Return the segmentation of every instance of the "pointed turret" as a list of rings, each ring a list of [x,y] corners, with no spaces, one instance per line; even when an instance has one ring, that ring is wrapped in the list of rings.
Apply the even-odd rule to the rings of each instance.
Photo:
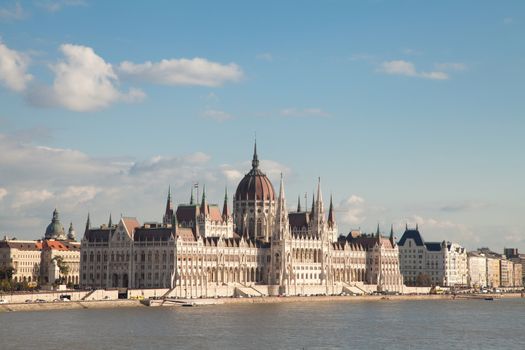
[[[380,226],[378,221],[376,233],[376,237],[379,238],[380,236]]]
[[[389,239],[392,245],[394,245],[394,235],[393,224],[391,224],[391,228],[390,235]]]
[[[223,207],[222,214],[223,220],[227,220],[231,215],[228,206],[228,200],[227,187],[225,187],[225,193]]]
[[[257,152],[257,144],[255,139],[254,146],[254,152],[252,160],[252,168],[254,169],[258,169],[259,165],[259,162]]]
[[[299,194],[298,199],[297,212],[301,212],[301,207],[300,196]]]
[[[171,210],[172,211],[173,211],[173,207],[171,193],[171,186],[169,186],[167,198],[166,209],[166,213]]]
[[[172,199],[171,192],[171,186],[169,186],[168,191],[166,206],[165,212],[163,216],[163,224],[166,225],[170,224],[172,218],[174,214]]]
[[[90,218],[90,213],[88,212],[85,228],[85,234],[89,231],[91,227]]]
[[[324,211],[322,195],[321,187],[321,183],[320,176],[318,179],[317,192],[316,196],[315,205],[314,215],[318,217],[319,222],[323,221],[324,217]]]
[[[328,217],[328,225],[331,229],[334,226],[335,222],[335,216],[334,212],[333,205],[332,195],[330,195],[330,203]]]
[[[67,239],[73,241],[76,239],[76,234],[74,229],[73,226],[72,222],[70,222],[70,225],[68,230]]]
[[[283,176],[281,172],[280,183],[279,196],[277,201],[275,226],[275,233],[279,234],[280,238],[287,234],[289,229],[288,220],[288,213],[287,213],[285,196]]]
[[[194,203],[194,185],[192,185],[191,189],[190,204],[191,205],[195,204]]]
[[[204,184],[203,186],[203,190],[202,197],[201,206],[200,210],[201,214],[206,215],[208,215],[208,207],[206,197],[206,188]]]
[[[312,191],[312,199],[311,212],[311,216],[312,218],[314,214],[315,204],[315,191]]]
[[[113,225],[112,222],[112,217],[111,212],[109,216],[108,226],[110,229]]]

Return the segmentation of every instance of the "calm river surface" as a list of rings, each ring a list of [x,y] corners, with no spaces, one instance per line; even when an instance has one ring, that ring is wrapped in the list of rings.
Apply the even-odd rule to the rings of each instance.
[[[477,300],[459,301],[411,301],[317,302],[270,304],[218,305],[189,308],[147,308],[74,310],[7,313],[0,314],[0,349],[173,349],[177,348],[198,349],[417,349],[525,349],[525,299],[488,301]]]

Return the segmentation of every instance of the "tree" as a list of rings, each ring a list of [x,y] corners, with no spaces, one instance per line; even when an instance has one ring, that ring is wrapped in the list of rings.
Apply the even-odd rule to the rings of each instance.
[[[417,276],[416,281],[416,286],[423,287],[427,287],[431,286],[431,279],[429,275],[427,274],[421,273]]]
[[[6,266],[8,267],[0,267],[0,280],[11,280],[14,272],[14,268],[10,266]]]
[[[69,264],[65,263],[62,256],[55,256],[50,260],[56,262],[58,269],[59,267],[59,272],[61,276],[57,281],[59,284],[63,282],[66,278],[69,273]]]

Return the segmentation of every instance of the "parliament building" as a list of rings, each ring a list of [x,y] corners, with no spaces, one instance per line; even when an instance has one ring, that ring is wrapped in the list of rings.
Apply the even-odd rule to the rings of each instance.
[[[198,204],[192,195],[188,204],[179,204],[175,210],[169,191],[162,223],[139,223],[136,218],[122,217],[116,225],[110,222],[95,228],[91,226],[89,214],[81,244],[80,283],[83,288],[164,289],[163,295],[171,297],[191,297],[289,295],[333,294],[346,293],[359,294],[374,291],[402,291],[403,278],[400,272],[398,247],[391,232],[389,238],[381,235],[378,228],[377,233],[365,235],[354,231],[346,236],[339,233],[331,198],[326,212],[319,179],[311,208],[302,208],[299,202],[296,211],[289,212],[286,201],[284,183],[281,175],[278,194],[269,179],[259,167],[257,148],[255,144],[251,169],[238,184],[231,209],[227,193],[222,206],[208,203],[205,188]]]

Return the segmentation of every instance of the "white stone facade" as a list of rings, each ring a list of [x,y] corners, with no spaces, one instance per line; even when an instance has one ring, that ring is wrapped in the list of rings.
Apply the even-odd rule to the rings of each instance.
[[[169,194],[162,224],[139,224],[134,218],[122,218],[116,226],[91,228],[89,220],[82,240],[81,263],[81,286],[88,288],[168,288],[167,296],[194,297],[222,295],[233,292],[247,295],[288,294],[330,294],[359,290],[359,286],[386,291],[402,291],[403,279],[399,269],[398,248],[393,239],[375,235],[343,238],[339,240],[332,202],[327,216],[324,209],[320,181],[311,211],[288,213],[282,178],[278,197],[274,192],[272,184],[258,168],[258,160],[255,152],[251,170],[239,184],[233,200],[233,216],[228,209],[227,195],[221,213],[216,205],[207,203],[205,190],[200,205],[195,204],[192,197],[189,204],[180,204],[174,212]]]
[[[444,241],[442,242],[424,242],[417,226],[415,230],[407,229],[398,243],[399,248],[400,264],[402,274],[407,285],[416,285],[422,281],[427,281],[434,285],[446,287],[459,286],[465,286],[468,282],[468,273],[467,254],[465,249],[458,244]]]

